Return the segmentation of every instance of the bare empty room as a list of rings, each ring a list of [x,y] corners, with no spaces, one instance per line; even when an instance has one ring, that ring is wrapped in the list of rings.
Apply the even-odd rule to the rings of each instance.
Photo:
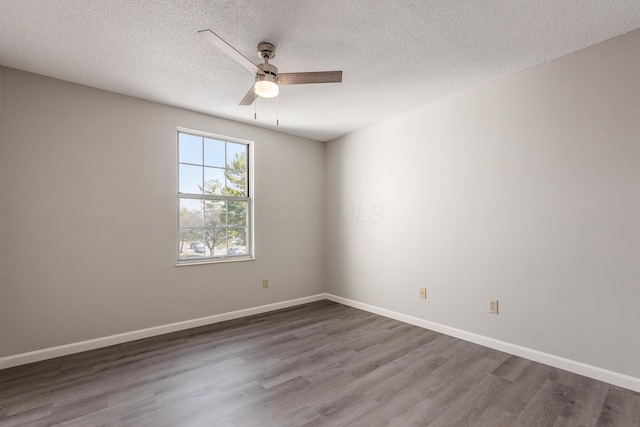
[[[640,426],[640,148],[640,2],[587,0],[351,1],[2,0],[0,10],[0,426]]]

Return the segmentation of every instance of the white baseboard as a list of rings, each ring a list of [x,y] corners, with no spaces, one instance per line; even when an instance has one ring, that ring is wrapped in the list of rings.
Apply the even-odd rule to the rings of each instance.
[[[39,350],[0,358],[0,369],[12,367],[113,345],[164,334],[268,312],[326,299],[335,302],[451,336],[551,366],[635,391],[640,393],[640,379],[561,357],[498,340],[397,312],[330,294],[323,293],[315,295],[236,311],[185,321],[69,344]]]
[[[86,351],[145,338],[202,326],[262,313],[327,299],[326,293],[310,296],[226,313],[149,328],[78,342],[0,358],[0,369],[2,369]]]
[[[431,330],[484,346],[551,366],[638,392],[640,392],[640,378],[633,377],[572,360],[502,341],[415,317],[330,294],[326,294],[326,299],[345,305],[390,318],[427,329]]]

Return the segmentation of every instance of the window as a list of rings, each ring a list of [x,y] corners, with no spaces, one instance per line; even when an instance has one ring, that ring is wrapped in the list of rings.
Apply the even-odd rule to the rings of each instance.
[[[178,264],[252,258],[252,189],[250,185],[250,166],[251,142],[186,130],[178,130],[178,197],[179,205],[178,248]]]

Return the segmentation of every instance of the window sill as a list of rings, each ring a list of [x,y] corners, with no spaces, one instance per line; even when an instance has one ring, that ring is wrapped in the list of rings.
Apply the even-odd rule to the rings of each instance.
[[[221,258],[215,259],[210,259],[194,261],[186,261],[178,262],[174,265],[177,267],[181,267],[197,265],[217,264],[222,263],[228,263],[248,261],[255,261],[255,257],[246,256],[248,257]]]

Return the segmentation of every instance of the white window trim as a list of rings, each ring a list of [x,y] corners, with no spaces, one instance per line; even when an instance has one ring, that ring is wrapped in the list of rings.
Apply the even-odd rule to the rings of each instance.
[[[255,202],[254,195],[254,158],[253,141],[186,128],[181,127],[177,127],[176,134],[175,188],[176,200],[176,236],[174,241],[176,253],[176,267],[234,262],[249,261],[255,260],[255,237],[254,206]],[[243,144],[247,145],[248,151],[248,161],[247,165],[248,171],[248,196],[242,199],[247,200],[248,204],[247,209],[247,222],[249,241],[247,245],[247,255],[230,257],[224,256],[190,260],[180,260],[179,244],[180,240],[180,202],[181,194],[179,191],[179,145],[178,140],[180,132],[220,140]],[[206,197],[197,197],[197,195],[189,195],[189,198],[199,198],[206,199]],[[239,198],[228,197],[237,201]],[[218,197],[225,198],[223,195]]]

